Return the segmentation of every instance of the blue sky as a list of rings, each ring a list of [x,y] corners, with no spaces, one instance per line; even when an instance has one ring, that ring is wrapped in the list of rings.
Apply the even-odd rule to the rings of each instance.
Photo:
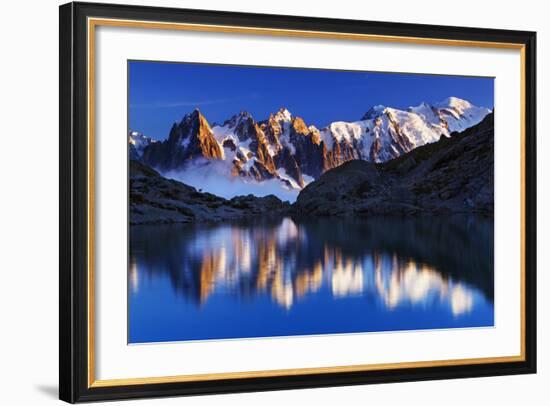
[[[494,78],[388,73],[279,68],[137,61],[129,61],[129,128],[157,139],[165,139],[173,123],[180,120],[187,113],[198,107],[210,123],[220,123],[241,111],[248,111],[258,121],[268,118],[269,114],[284,106],[294,114],[303,118],[307,124],[321,128],[334,121],[357,121],[371,106],[379,104],[402,109],[425,102],[434,103],[451,95],[468,100],[476,105],[493,108],[494,94]]]

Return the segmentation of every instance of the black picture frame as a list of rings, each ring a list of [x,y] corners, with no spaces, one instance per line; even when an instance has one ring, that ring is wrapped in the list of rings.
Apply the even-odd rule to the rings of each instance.
[[[272,390],[473,377],[535,373],[536,369],[536,32],[333,19],[135,6],[85,3],[68,3],[60,7],[60,31],[59,38],[60,60],[60,101],[59,112],[60,134],[60,207],[59,329],[59,398],[68,402],[94,401],[133,398]],[[89,287],[87,278],[88,256],[88,215],[89,195],[87,185],[88,152],[87,141],[88,112],[87,63],[87,21],[89,17],[250,27],[405,37],[518,44],[524,48],[524,146],[525,150],[524,183],[524,294],[524,359],[519,361],[361,371],[197,381],[155,383],[93,387],[89,383],[88,320]]]

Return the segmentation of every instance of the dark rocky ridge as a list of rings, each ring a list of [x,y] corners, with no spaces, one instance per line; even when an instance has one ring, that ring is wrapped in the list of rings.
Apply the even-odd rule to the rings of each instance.
[[[454,213],[467,212],[493,215],[494,187],[494,170],[493,166],[494,146],[494,116],[492,112],[480,123],[461,133],[453,133],[450,138],[443,137],[437,142],[419,147],[396,159],[380,164],[376,164],[359,160],[350,161],[325,173],[301,191],[294,206],[296,213],[309,216],[386,215],[407,215],[419,213]]]
[[[162,177],[158,172],[135,160],[130,160],[129,189],[129,221],[131,225],[146,224],[158,224],[204,222],[213,222],[227,220],[238,220],[260,215],[265,216],[275,216],[282,215],[290,209],[290,204],[282,201],[273,195],[264,197],[246,196],[238,196],[228,200],[209,193],[202,193],[192,187],[176,181]]]

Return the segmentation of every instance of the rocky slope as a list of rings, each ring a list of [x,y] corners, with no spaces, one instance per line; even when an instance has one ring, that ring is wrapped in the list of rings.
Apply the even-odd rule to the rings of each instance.
[[[327,171],[348,161],[358,159],[378,163],[389,161],[405,154],[420,146],[448,137],[454,131],[461,131],[480,122],[491,111],[460,99],[451,97],[432,105],[425,104],[403,110],[382,106],[374,106],[357,122],[335,122],[320,130],[283,108],[264,121],[256,121],[248,112],[241,112],[220,125],[210,126],[207,120],[197,109],[183,117],[180,122],[174,124],[166,141],[143,140],[130,137],[130,156],[164,173],[186,169],[195,162],[217,162],[226,165],[226,176],[241,177],[246,182],[272,180],[279,180],[282,187],[300,190]]]
[[[419,147],[393,160],[379,164],[358,160],[351,161],[325,173],[316,181],[308,185],[300,192],[295,207],[296,212],[303,215],[322,216],[334,215],[339,216],[354,215],[395,214],[477,212],[489,215],[493,214],[494,184],[493,160],[494,152],[494,129],[493,114],[490,114],[480,123],[460,133],[453,133],[450,138],[443,137],[437,142]]]
[[[129,189],[129,221],[131,225],[144,224],[184,223],[203,221],[237,220],[260,215],[266,216],[283,214],[289,210],[290,205],[271,195],[259,198],[251,195],[235,197],[229,200],[224,199],[208,193],[202,193],[194,188],[174,180],[164,178],[158,172],[135,160],[130,160]]]

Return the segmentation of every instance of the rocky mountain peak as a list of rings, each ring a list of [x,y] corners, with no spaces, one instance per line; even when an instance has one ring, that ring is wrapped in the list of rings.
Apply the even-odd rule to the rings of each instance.
[[[222,126],[228,127],[230,128],[234,128],[244,121],[248,121],[254,124],[254,120],[252,116],[249,112],[245,111],[242,111],[237,114],[234,115],[229,119],[223,122]]]
[[[310,132],[308,127],[301,117],[296,117],[292,119],[291,123],[293,128],[296,133],[304,135],[308,134]]]
[[[199,109],[194,109],[193,111],[185,115],[179,123],[174,123],[166,140],[162,142],[151,143],[144,148],[141,160],[147,165],[164,170],[176,169],[183,166],[190,160],[195,158],[218,159],[222,159],[223,155],[221,146],[217,143],[209,124],[205,117],[200,113]]]
[[[129,153],[130,159],[140,159],[146,147],[153,143],[157,142],[157,140],[151,138],[139,132],[135,131],[129,131],[128,139],[129,143]]]
[[[193,111],[185,115],[180,122],[173,125],[169,135],[168,141],[173,144],[179,145],[181,144],[188,145],[191,137],[199,135],[202,137],[209,133],[211,134],[211,129],[209,124],[205,117],[201,113],[199,109],[195,108]]]
[[[274,119],[278,121],[289,122],[292,120],[292,115],[288,109],[282,106],[274,116]]]
[[[374,119],[378,117],[384,113],[386,109],[386,106],[382,105],[377,105],[373,106],[365,113],[361,119],[362,120],[369,120]]]
[[[202,114],[198,108],[195,108],[192,112],[185,114],[180,122],[180,124],[187,123],[197,120],[201,117]]]

